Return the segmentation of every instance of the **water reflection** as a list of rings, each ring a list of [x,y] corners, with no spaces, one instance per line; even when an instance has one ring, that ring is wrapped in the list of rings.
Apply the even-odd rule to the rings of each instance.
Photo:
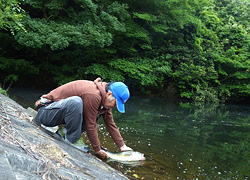
[[[113,162],[107,162],[112,166],[128,174],[132,180],[135,176],[132,175],[137,174],[136,178],[143,179],[240,179],[249,179],[250,163],[249,142],[250,118],[250,107],[228,105],[194,104],[186,102],[172,102],[159,99],[142,99],[132,98],[127,104],[125,114],[121,114],[114,111],[115,120],[127,144],[137,151],[144,153],[147,160],[143,165],[133,166],[126,165]],[[103,145],[110,148],[110,150],[117,150],[106,132],[104,135]],[[106,128],[101,128],[104,132]]]

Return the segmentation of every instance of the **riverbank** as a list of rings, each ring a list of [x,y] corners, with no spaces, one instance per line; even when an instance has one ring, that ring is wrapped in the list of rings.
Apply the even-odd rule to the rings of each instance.
[[[47,179],[72,179],[87,180],[89,179],[126,180],[129,179],[96,157],[91,154],[85,153],[82,152],[54,139],[35,125],[31,123],[34,115],[29,109],[26,109],[8,97],[0,94],[0,171],[2,179],[9,179],[13,180],[18,179],[34,180]]]

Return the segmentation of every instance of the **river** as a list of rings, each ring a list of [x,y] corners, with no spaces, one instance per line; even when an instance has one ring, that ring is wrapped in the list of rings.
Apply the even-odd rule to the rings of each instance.
[[[159,180],[175,179],[188,180],[215,180],[225,179],[229,180],[234,179],[245,180],[249,180],[250,164],[250,106],[245,105],[227,104],[202,104],[180,101],[176,101],[158,98],[147,98],[131,97],[126,104],[126,113],[122,114],[115,110],[113,112],[115,121],[127,145],[137,151],[144,153],[146,158],[146,162],[131,163],[122,163],[107,161],[109,165],[127,175],[130,179]],[[10,91],[10,96],[19,103],[25,107],[31,106],[34,102],[44,91],[39,91],[19,89]],[[100,138],[102,145],[112,151],[118,151],[107,132],[102,119],[100,122]]]

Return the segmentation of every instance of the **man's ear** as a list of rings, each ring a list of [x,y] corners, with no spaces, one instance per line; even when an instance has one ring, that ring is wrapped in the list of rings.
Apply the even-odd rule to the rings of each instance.
[[[107,92],[106,96],[112,95],[112,92],[108,91],[110,92]]]

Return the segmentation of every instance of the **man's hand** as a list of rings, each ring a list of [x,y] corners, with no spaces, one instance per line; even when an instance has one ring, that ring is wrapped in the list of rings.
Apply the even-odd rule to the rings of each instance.
[[[107,159],[108,157],[108,156],[104,150],[99,150],[101,151],[96,152],[98,156],[102,159]]]
[[[34,106],[36,107],[40,104],[40,100],[38,100],[36,101]]]
[[[42,95],[39,100],[36,101],[34,106],[37,108],[40,108],[42,104],[42,106],[43,106],[47,104],[50,104],[52,101],[46,98],[46,95]]]
[[[121,148],[120,146],[120,151],[132,151],[132,149],[124,144]]]

